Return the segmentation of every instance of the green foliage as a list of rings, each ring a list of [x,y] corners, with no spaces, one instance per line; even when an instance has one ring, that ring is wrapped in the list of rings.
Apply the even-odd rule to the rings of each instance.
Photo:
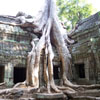
[[[93,10],[92,5],[86,3],[85,0],[57,0],[58,11],[58,15],[60,19],[61,20],[66,23],[63,23],[66,25],[68,30],[73,28],[78,21],[88,17],[90,16]]]
[[[100,10],[98,13],[99,17],[100,15]]]

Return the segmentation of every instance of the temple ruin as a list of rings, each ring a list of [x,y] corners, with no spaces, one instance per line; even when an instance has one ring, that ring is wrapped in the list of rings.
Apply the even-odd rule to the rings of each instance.
[[[99,12],[94,15],[93,15],[88,18],[78,22],[79,26],[78,29],[77,29],[72,37],[75,41],[75,42],[72,47],[72,61],[73,65],[72,63],[73,77],[75,82],[76,80],[78,84],[87,84],[100,83],[100,12]]]
[[[5,82],[5,85],[8,87],[13,87],[15,83],[23,82],[26,78],[26,72],[27,58],[28,52],[30,52],[32,47],[31,42],[31,40],[36,38],[41,37],[37,34],[38,35],[32,34],[34,33],[31,27],[23,27],[12,24],[9,23],[15,23],[15,19],[14,16],[0,16],[0,83]],[[72,80],[71,81],[76,83],[79,84],[93,84],[100,83],[100,44],[99,46],[100,40],[100,12],[99,12],[94,15],[93,15],[88,18],[78,22],[79,27],[78,27],[74,33],[71,38],[76,41],[75,42],[73,45],[69,45],[70,51],[72,55],[71,64],[71,68],[68,70],[72,71],[71,75],[72,76],[68,78]],[[58,96],[60,98],[59,100],[67,100],[99,100],[98,97],[100,93],[100,91],[94,90],[96,91],[91,92],[87,90],[86,93],[79,93],[77,97],[76,93],[74,97],[72,93],[72,96],[73,98],[67,98],[67,96],[68,95],[68,97],[72,97],[69,95],[67,94],[63,96],[62,94],[53,94],[51,95],[47,94],[46,97],[43,93],[42,97],[39,93],[37,97],[41,98],[43,100],[45,99],[46,100],[54,98],[53,100],[57,100]],[[55,47],[53,47],[54,53],[55,54],[53,62],[54,68],[54,70],[53,70],[55,82],[56,84],[60,84],[61,67],[62,65],[60,60],[59,55],[56,50]],[[41,58],[40,65],[41,67],[43,63],[42,58],[44,56],[42,53]],[[25,98],[27,98],[28,93],[27,95],[23,93]],[[82,97],[84,94],[84,98],[82,98],[80,99],[80,95]],[[87,98],[87,95],[91,96],[89,97],[91,98]],[[92,95],[94,95],[93,99],[91,99]],[[41,79],[44,77],[40,76]],[[37,99],[35,100],[39,100],[41,99]],[[40,84],[41,86],[41,81]],[[100,88],[99,86],[96,87],[98,87]]]
[[[100,61],[100,45],[99,47],[100,39],[100,31],[99,33],[100,27],[100,16],[99,12],[94,15],[93,15],[88,18],[83,20],[78,23],[79,25],[78,29],[77,29],[72,37],[75,41],[75,43],[71,46],[72,60],[72,80],[78,83],[79,84],[85,84],[100,83],[100,67],[99,69]],[[38,36],[31,34],[31,31],[27,31],[24,29],[18,26],[14,26],[0,23],[0,77],[0,82],[6,82],[6,85],[9,86],[13,86],[15,83],[22,82],[25,80],[26,74],[26,58],[28,53],[31,49],[31,45],[30,42],[33,36],[35,38]],[[58,80],[60,75],[57,74],[60,70],[61,63],[58,55],[56,51],[55,50],[54,66],[54,78]],[[4,16],[0,16],[0,21],[6,22],[9,21],[15,21],[11,18],[13,17]]]
[[[15,84],[19,82],[23,82],[26,78],[26,67],[27,61],[26,63],[28,53],[31,49],[31,45],[30,43],[32,39],[32,38],[36,38],[37,37],[36,35],[31,33],[30,28],[28,29],[27,27],[27,31],[24,29],[18,26],[15,26],[7,24],[7,22],[9,22],[13,23],[15,21],[14,18],[15,17],[9,16],[0,16],[0,83],[5,82],[7,87],[11,87]],[[55,67],[54,68],[54,77],[55,79],[59,79],[59,69],[61,62],[60,64],[60,60],[56,51],[55,50],[56,54],[55,52],[55,57],[54,62],[53,62]],[[57,80],[56,80],[57,82],[59,81]]]

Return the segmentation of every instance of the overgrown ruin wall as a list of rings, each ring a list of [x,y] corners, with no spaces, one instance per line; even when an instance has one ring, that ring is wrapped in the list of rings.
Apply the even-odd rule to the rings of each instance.
[[[72,55],[73,57],[72,56],[73,66],[72,65],[73,72],[73,77],[76,82],[76,79],[78,83],[81,84],[87,84],[96,83],[100,83],[100,44],[99,46],[100,42],[100,16],[99,11],[98,13],[94,15],[89,17],[89,18],[83,20],[78,23],[79,25],[78,29],[76,31],[73,36],[72,36],[75,41],[75,43],[72,47]]]
[[[30,40],[31,40],[30,36],[27,32],[23,30],[19,27],[6,25],[4,24],[0,24],[0,66],[3,66],[5,68],[2,71],[4,70],[4,73],[2,73],[2,77],[3,77],[5,78],[1,81],[5,81],[7,85],[13,85],[14,79],[13,81],[14,75],[13,75],[14,73],[14,67],[26,67],[26,62],[27,54],[31,49]],[[1,67],[0,68],[1,71]]]
[[[72,68],[73,80],[80,84],[87,84],[96,83],[100,83],[100,42],[100,18],[99,13],[96,14],[90,17],[79,22],[79,26],[72,37],[76,42],[71,46],[72,50],[71,49],[72,57]],[[12,86],[15,82],[16,84],[16,79],[14,82],[14,77],[16,76],[14,73],[14,72],[21,73],[17,70],[24,70],[21,72],[25,73],[27,54],[31,50],[31,46],[30,42],[32,38],[39,38],[34,34],[32,35],[29,27],[27,30],[17,26],[7,25],[9,24],[4,24],[0,23],[0,67],[1,73],[0,71],[0,76],[3,76],[0,78],[0,82],[5,81],[7,85],[8,86]],[[55,57],[53,63],[55,67],[53,68],[55,69],[54,73],[55,78],[58,78],[59,74],[58,75],[60,68],[61,64],[60,61],[59,56],[55,50]],[[11,24],[14,20],[10,17],[0,16],[0,21],[6,22],[10,22],[11,20]],[[26,75],[24,74],[23,78],[24,80],[24,75],[26,78]],[[54,47],[53,49],[55,49]]]
[[[13,23],[14,20],[9,15],[9,17],[4,16],[0,16],[0,77],[1,75],[0,80],[0,82],[6,82],[6,86],[11,86],[18,82],[23,81],[26,79],[26,67],[27,63],[26,63],[28,52],[31,51],[31,43],[30,43],[33,37],[34,38],[39,38],[34,34],[32,34],[32,31],[31,33],[30,28],[26,30],[28,30],[30,31],[26,31],[25,27],[24,29],[18,26],[15,26],[7,24],[2,24],[1,21],[4,23],[5,21],[5,23],[9,22]],[[59,69],[61,65],[59,56],[58,55],[56,51],[57,50],[53,50],[55,51],[55,55],[53,63],[55,67],[54,70],[55,68],[54,75],[55,79],[58,79],[59,77]],[[58,71],[58,74],[56,74],[56,71]]]

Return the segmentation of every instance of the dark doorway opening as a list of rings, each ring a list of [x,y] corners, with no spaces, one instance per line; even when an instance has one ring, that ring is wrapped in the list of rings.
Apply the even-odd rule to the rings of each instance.
[[[25,81],[26,77],[26,68],[20,67],[14,67],[14,84],[16,84],[16,83]]]
[[[60,70],[59,66],[54,66],[53,69],[54,77],[53,75],[54,79],[61,79],[59,78]]]
[[[4,82],[4,69],[5,67],[1,65],[0,66],[0,83]]]
[[[80,78],[85,78],[85,72],[84,63],[80,64],[75,64],[76,72],[76,73],[79,79]]]

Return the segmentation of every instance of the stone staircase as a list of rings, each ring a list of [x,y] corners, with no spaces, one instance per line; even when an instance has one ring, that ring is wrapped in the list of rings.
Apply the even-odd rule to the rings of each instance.
[[[13,93],[10,93],[10,95],[3,94],[2,97],[0,94],[0,100],[100,100],[100,89],[90,89],[86,90],[82,91],[84,90],[81,91],[81,90],[76,93],[72,94],[62,94],[58,93],[60,94],[54,93],[50,94],[44,93],[38,93],[32,92],[34,91],[29,92],[26,90],[25,89],[23,90],[19,89],[21,90],[16,89],[11,92]]]
[[[73,94],[68,94],[68,98],[70,98],[67,100],[100,100],[100,90],[96,89],[92,90],[88,90],[81,92],[81,91],[77,93]]]

